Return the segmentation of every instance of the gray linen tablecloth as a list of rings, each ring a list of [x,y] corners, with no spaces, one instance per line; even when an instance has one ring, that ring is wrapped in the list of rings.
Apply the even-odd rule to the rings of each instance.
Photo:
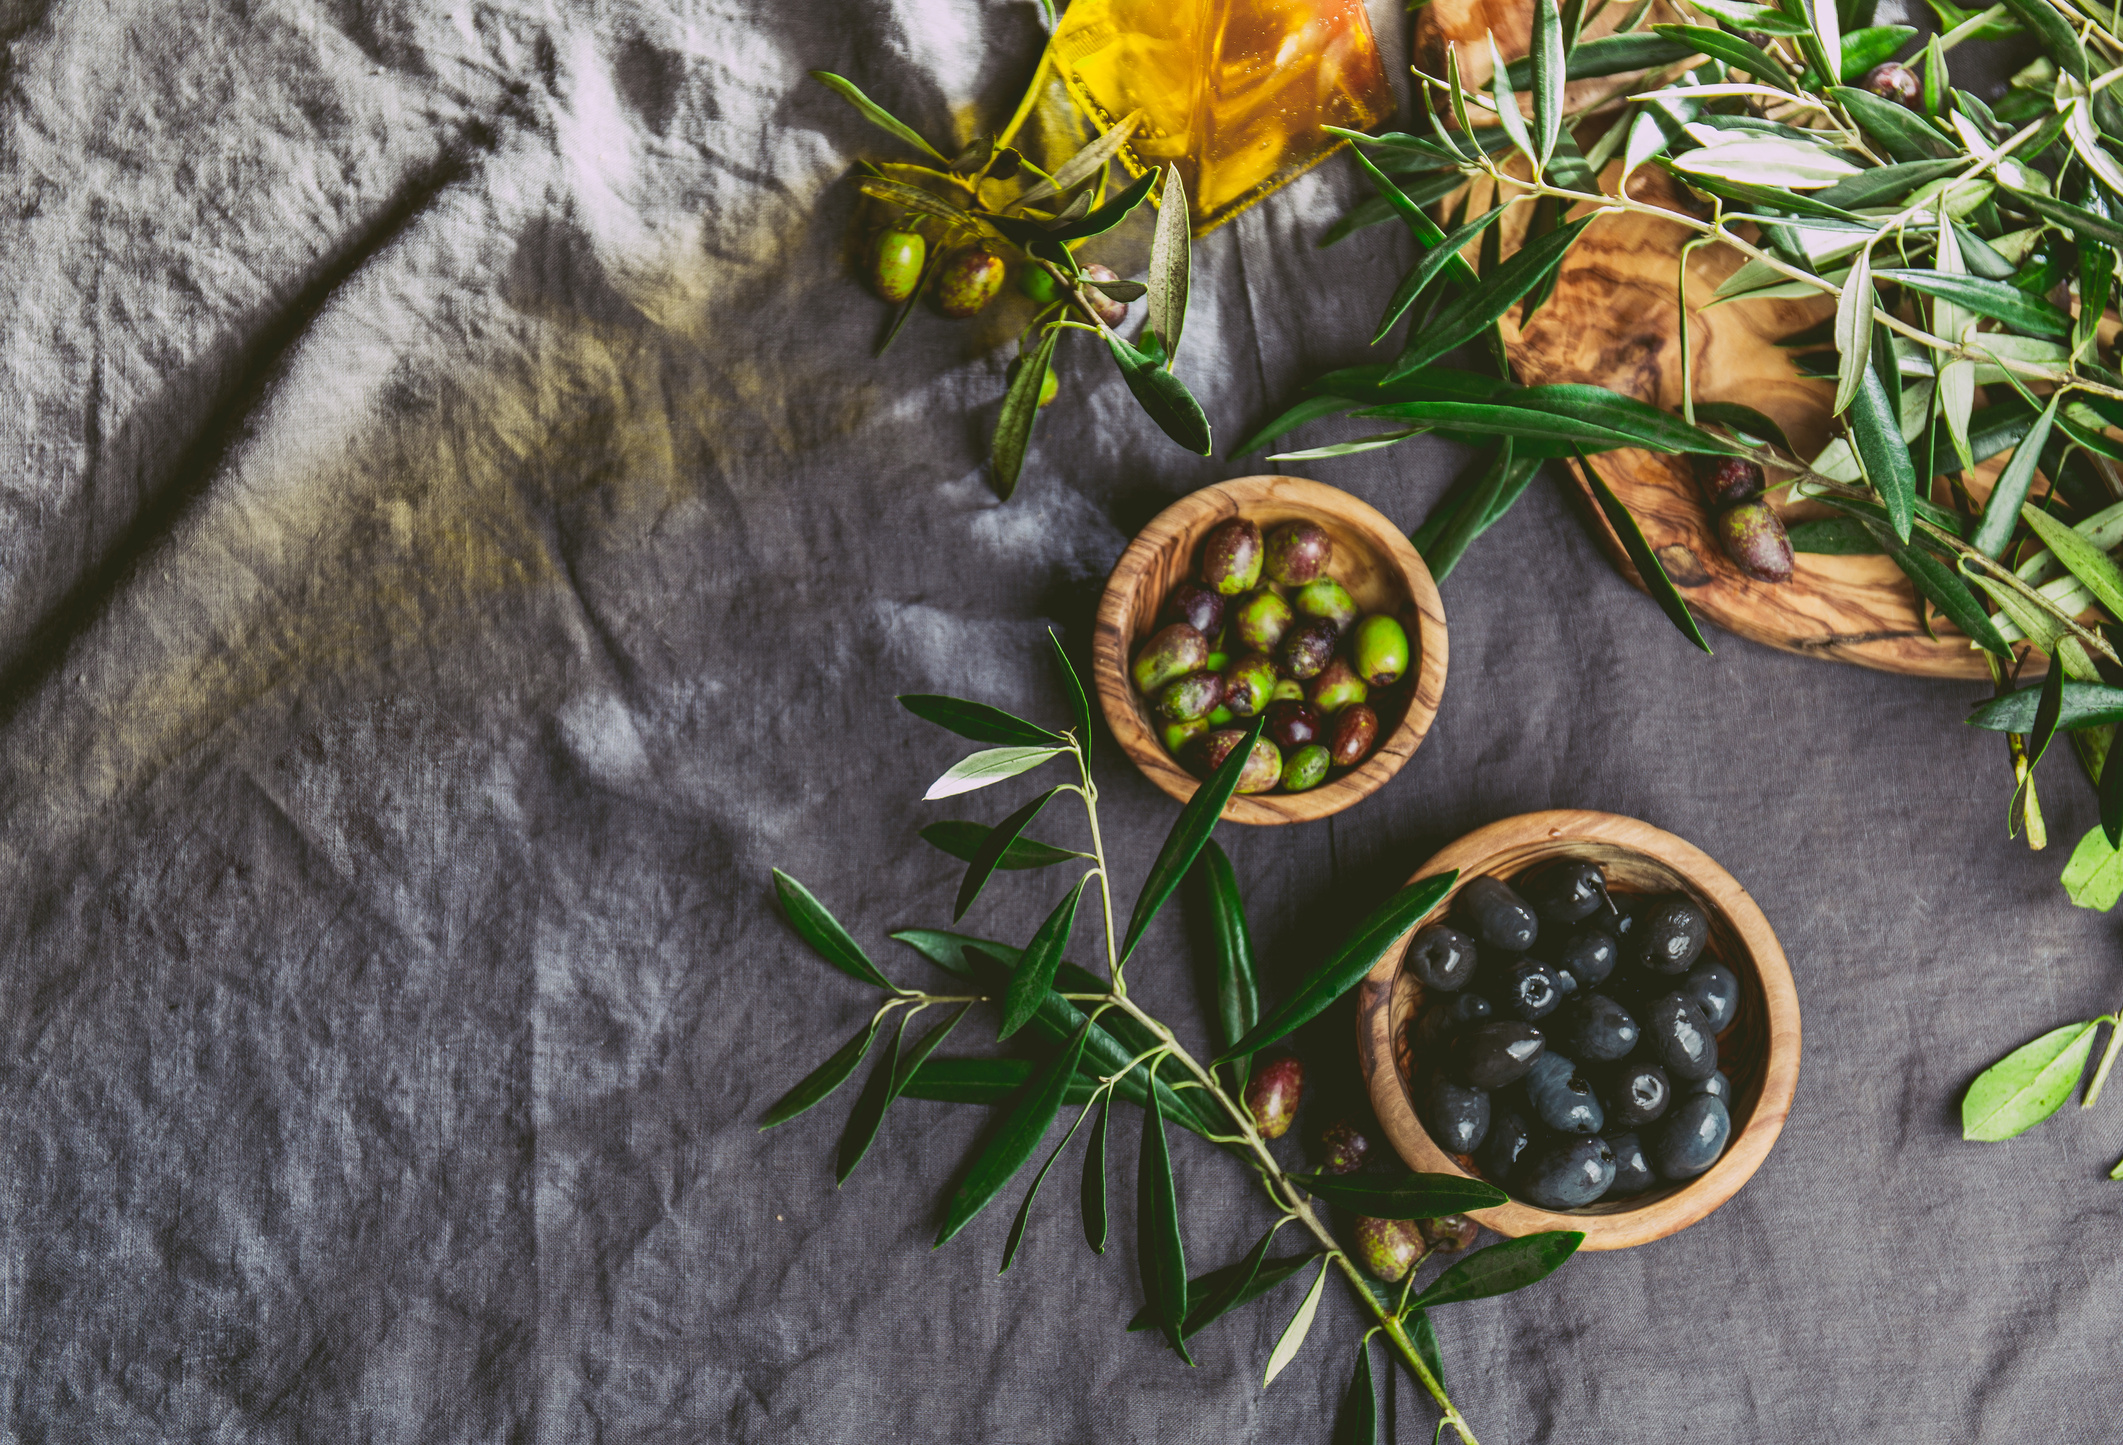
[[[743,5],[726,0],[3,0],[5,414],[0,416],[0,1020],[0,1408],[9,1441],[1324,1441],[1360,1326],[1334,1294],[1304,1356],[1265,1394],[1259,1371],[1295,1296],[1278,1296],[1199,1337],[1197,1370],[1121,1326],[1136,1308],[1132,1190],[1116,1187],[1118,1249],[1091,1257],[1057,1188],[1009,1277],[995,1276],[1008,1205],[932,1256],[940,1200],[983,1131],[983,1110],[909,1102],[846,1189],[832,1188],[832,1144],[852,1095],[766,1135],[760,1112],[858,1025],[868,996],[807,954],[770,906],[770,865],[803,878],[900,977],[929,976],[886,932],[946,920],[960,869],[913,834],[937,816],[998,817],[1008,800],[917,801],[958,744],[895,707],[896,691],[947,691],[1058,719],[1047,626],[1082,655],[1100,582],[1134,530],[1176,495],[1259,465],[1190,459],[1154,433],[1089,346],[1070,346],[1018,500],[999,507],[981,470],[1014,323],[916,320],[887,363],[869,357],[881,311],[847,273],[850,161],[887,143],[803,71],[843,71],[937,136],[1011,104],[1043,37],[1028,0]],[[2055,874],[2092,815],[2087,790],[2052,761],[2048,854],[2006,841],[2003,747],[1957,721],[1976,690],[1820,665],[1725,637],[1700,657],[1604,562],[1560,480],[1544,478],[1447,583],[1452,672],[1431,740],[1389,789],[1324,825],[1227,832],[1275,992],[1434,848],[1482,821],[1559,804],[1633,813],[1700,843],[1754,891],[1791,953],[1806,1018],[1806,1061],[1790,1126],[1753,1184],[1707,1221],[1652,1248],[1580,1258],[1535,1291],[1440,1314],[1447,1377],[1486,1442],[2096,1440],[2115,1435],[2119,1111],[2068,1117],[2006,1147],[1959,1142],[1960,1089],[2008,1046],[2117,1002],[2116,923],[2067,905]],[[1322,257],[1312,242],[1361,189],[1337,160],[1203,242],[1184,366],[1226,445],[1319,369],[1356,360],[1409,240],[1380,226]],[[1268,1214],[1229,1160],[1177,1143],[1186,1237],[1197,1269],[1237,1258]],[[1467,459],[1439,444],[1312,467],[1411,528]],[[1119,874],[1132,889],[1175,813],[1109,746],[1098,767]],[[1139,955],[1136,992],[1205,1038],[1177,907]],[[1051,901],[1052,874],[995,883],[968,926],[1022,941]],[[1305,1035],[1326,1098],[1349,1084],[1346,1014]],[[1395,1440],[1427,1440],[1432,1412],[1403,1377],[1386,1406]]]

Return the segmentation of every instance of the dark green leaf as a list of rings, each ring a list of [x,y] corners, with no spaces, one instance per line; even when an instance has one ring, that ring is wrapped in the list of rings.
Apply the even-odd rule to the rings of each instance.
[[[874,1018],[865,1028],[773,1105],[762,1119],[761,1130],[771,1128],[795,1118],[821,1102],[849,1078],[865,1056],[879,1025]]]
[[[939,695],[914,694],[899,696],[897,700],[909,712],[970,740],[1002,746],[1039,747],[1067,747],[1068,739],[986,704]]]
[[[1072,1140],[1075,1133],[1084,1121],[1085,1113],[1080,1115],[1053,1150],[1034,1178],[1015,1216],[1007,1238],[998,1274],[1006,1273],[1012,1264],[1026,1232],[1033,1203],[1048,1173]]]
[[[1379,364],[1339,369],[1322,376],[1308,386],[1308,390],[1368,404],[1408,400],[1439,400],[1482,401],[1517,390],[1506,379],[1436,366],[1391,383],[1385,382],[1386,366]]]
[[[892,1101],[896,1098],[904,1076],[901,1068],[900,1053],[907,1016],[902,1014],[894,1032],[887,1054],[868,1079],[845,1126],[838,1146],[836,1166],[836,1188],[843,1184],[867,1152]]]
[[[1901,434],[1899,415],[1877,373],[1868,366],[1863,372],[1847,412],[1856,453],[1868,479],[1886,509],[1894,535],[1906,546],[1913,522],[1916,481],[1914,464]]]
[[[1545,169],[1553,153],[1562,128],[1567,57],[1563,24],[1556,0],[1534,0],[1534,15],[1529,58],[1532,69],[1533,113],[1532,135],[1538,165]],[[1368,1387],[1368,1367],[1365,1372]]]
[[[1015,492],[1040,409],[1040,397],[1062,329],[1050,326],[1031,355],[1024,358],[1006,392],[991,449],[991,464],[997,496],[1006,502]]]
[[[1425,1309],[1512,1292],[1543,1279],[1557,1268],[1584,1243],[1584,1233],[1572,1231],[1549,1231],[1522,1236],[1473,1252],[1439,1275],[1417,1298],[1416,1303]]]
[[[1887,526],[1868,521],[1864,524],[1884,550],[1909,579],[1917,591],[1974,641],[1997,656],[2010,659],[2010,651],[1988,615],[1958,573],[1923,548],[1902,544]]]
[[[1008,851],[1043,807],[1064,789],[1058,785],[1029,801],[988,832],[970,863],[954,903],[953,921],[962,919]]]
[[[1672,624],[1706,654],[1713,652],[1698,625],[1632,515],[1581,451],[1575,459],[1602,513],[1618,537],[1646,589]]]
[[[2112,742],[2104,758],[2097,789],[2101,831],[2105,834],[2111,849],[2123,848],[2123,763],[2118,763],[2118,756],[2123,753],[2123,747]],[[2061,666],[2052,659],[2052,668],[2061,672]]]
[[[1226,1266],[1193,1279],[1189,1284],[1190,1305],[1183,1336],[1190,1338],[1221,1317],[1269,1293],[1319,1259],[1318,1252],[1274,1260],[1265,1259],[1275,1233],[1272,1229],[1239,1264]],[[1127,1327],[1130,1332],[1151,1328],[1154,1323],[1147,1306],[1132,1318]]]
[[[1979,1075],[1964,1097],[1962,1112],[1964,1139],[1994,1142],[2011,1138],[2055,1114],[2078,1084],[2103,1018],[2060,1027],[2019,1048]]]
[[[1361,201],[1323,233],[1316,245],[1321,250],[1336,244],[1358,230],[1390,220],[1399,212],[1399,202],[1404,200],[1419,207],[1429,205],[1441,200],[1465,184],[1464,178],[1456,170],[1440,175],[1417,178],[1406,189],[1396,186],[1393,194],[1375,196]]]
[[[1653,33],[1684,46],[1690,51],[1708,55],[1747,72],[1771,86],[1788,91],[1793,89],[1792,77],[1774,58],[1757,46],[1735,35],[1709,27],[1665,24],[1651,26]]]
[[[1208,455],[1212,447],[1211,430],[1203,410],[1184,384],[1154,359],[1109,332],[1104,337],[1126,384],[1140,406],[1170,439],[1197,455]]]
[[[1072,223],[1056,227],[1047,233],[1047,240],[1058,242],[1086,239],[1112,229],[1145,200],[1156,181],[1159,172],[1149,171],[1138,178],[1115,198]]]
[[[1327,960],[1285,1001],[1241,1040],[1218,1057],[1218,1063],[1256,1052],[1309,1022],[1355,985],[1395,943],[1442,900],[1457,880],[1457,872],[1449,871],[1407,884],[1361,922]],[[1428,1211],[1433,1214],[1455,1212],[1448,1208]]]
[[[811,70],[810,75],[838,93],[875,125],[920,150],[941,164],[949,164],[947,159],[910,127],[890,114],[851,82],[835,74],[821,70]]]
[[[773,869],[773,876],[779,901],[792,926],[812,949],[848,976],[881,989],[891,990],[895,987],[885,978],[838,920],[800,883],[778,869]]]
[[[2010,285],[1973,276],[1923,269],[1876,269],[1875,279],[1894,281],[1923,294],[1945,299],[1980,315],[1994,319],[2029,335],[2061,340],[2069,336],[2072,318],[2040,298],[2031,296]]]
[[[2123,689],[2099,684],[2067,681],[2062,685],[2058,726],[2067,731],[2123,721]],[[1965,722],[1984,729],[2025,734],[2033,730],[2040,703],[2042,684],[2026,686],[1977,706]]]
[[[1419,1219],[1492,1207],[1504,1203],[1509,1196],[1484,1181],[1456,1175],[1412,1173],[1398,1176],[1298,1174],[1290,1177],[1306,1191],[1332,1204],[1372,1218],[1399,1220]]]
[[[2123,222],[2114,221],[2081,207],[2043,195],[2006,186],[2002,190],[2012,199],[2014,204],[2065,227],[2078,239],[2113,246],[2123,246]]]
[[[1575,81],[1646,70],[1686,58],[1695,51],[1691,46],[1657,35],[1635,32],[1605,36],[1582,41],[1570,52],[1565,73],[1568,80]],[[1529,57],[1513,61],[1506,69],[1510,86],[1515,92],[1533,89],[1533,59]]]
[[[1087,1148],[1080,1188],[1080,1205],[1086,1241],[1096,1253],[1103,1255],[1109,1231],[1105,1164],[1111,1097],[1110,1092],[1100,1101],[1098,1114]]]
[[[1210,920],[1215,969],[1215,996],[1222,1046],[1237,1044],[1258,1020],[1258,991],[1253,946],[1234,869],[1221,847],[1212,840],[1206,843],[1193,870],[1206,901]],[[1241,1057],[1232,1061],[1238,1087],[1242,1090],[1247,1076],[1247,1059]]]
[[[1764,443],[1773,443],[1788,454],[1796,456],[1797,452],[1776,422],[1756,409],[1735,402],[1709,402],[1697,401],[1694,408],[1697,421],[1720,424],[1740,435],[1754,438]]]
[[[2007,7],[2040,41],[2043,47],[2060,67],[2082,82],[2090,78],[2088,58],[2073,25],[2047,0],[2003,0]]]
[[[1566,252],[1593,218],[1589,216],[1526,245],[1476,285],[1443,307],[1428,327],[1421,329],[1389,370],[1386,380],[1392,381],[1416,372],[1480,334],[1562,262]]]
[[[2027,765],[2030,775],[2045,753],[2056,732],[2062,703],[2061,691],[2064,675],[2063,666],[2053,662],[2040,687],[2035,721],[2026,748]]]
[[[903,1097],[944,1103],[990,1105],[1004,1102],[1023,1089],[1032,1076],[1034,1066],[1029,1061],[1010,1058],[946,1058],[929,1060],[913,1071],[901,1092]],[[1064,1102],[1068,1105],[1081,1105],[1090,1101],[1098,1087],[1096,1081],[1081,1074],[1069,1083]]]
[[[1448,578],[1467,547],[1486,526],[1488,517],[1496,505],[1512,474],[1514,444],[1509,436],[1476,485],[1439,530],[1436,537],[1417,547],[1436,582],[1442,582]]]
[[[1360,1339],[1356,1368],[1336,1419],[1332,1437],[1332,1445],[1377,1445],[1378,1437],[1376,1394],[1372,1379],[1368,1334]]]
[[[1087,772],[1091,760],[1092,738],[1092,716],[1086,691],[1058,635],[1050,627],[1049,636],[1063,679],[1070,705],[1072,718],[1077,727],[1079,747]]]
[[[1259,450],[1267,444],[1307,423],[1349,410],[1354,403],[1347,398],[1335,395],[1324,395],[1304,399],[1287,410],[1227,454],[1227,460],[1234,460]]]
[[[1153,1317],[1174,1350],[1192,1366],[1182,1335],[1188,1308],[1189,1290],[1174,1182],[1161,1107],[1154,1092],[1145,1119],[1138,1165],[1138,1245],[1140,1277]],[[1148,1064],[1154,1076],[1159,1059]]]
[[[1846,86],[1834,86],[1827,93],[1845,108],[1862,129],[1888,151],[1895,161],[1906,163],[1941,158],[1954,154],[1956,148],[1937,130],[1915,113],[1866,91]]]
[[[1057,1118],[1093,1024],[1088,1018],[1072,1037],[1036,1074],[1030,1087],[977,1158],[950,1203],[936,1243],[939,1248],[973,1219],[1029,1160]]]
[[[1642,446],[1669,453],[1747,456],[1747,450],[1659,408],[1599,386],[1567,383],[1532,387],[1509,394],[1510,405],[1572,417],[1606,428]]]
[[[1744,0],[1702,0],[1693,7],[1727,22],[1736,30],[1757,32],[1777,36],[1798,36],[1810,33],[1810,27],[1803,21],[1771,7],[1749,3]]]
[[[995,831],[988,825],[970,821],[951,820],[933,824],[921,829],[918,836],[951,856],[970,863],[977,858],[984,843]],[[1043,868],[1082,856],[1071,850],[1020,837],[1011,842],[996,866],[1005,871]]]
[[[1857,85],[1868,71],[1891,58],[1916,32],[1914,27],[1902,25],[1866,26],[1841,36],[1841,80],[1849,84]]]
[[[1213,831],[1264,728],[1266,715],[1257,715],[1248,726],[1243,739],[1181,810],[1157,857],[1136,900],[1119,953],[1122,963],[1129,957],[1147,927],[1189,871]]]
[[[1418,1308],[1410,1311],[1408,1317],[1408,1332],[1420,1358],[1438,1383],[1442,1385],[1444,1376],[1442,1366],[1441,1354],[1434,1324],[1426,1312]]]
[[[1350,152],[1392,210],[1399,215],[1415,240],[1424,247],[1435,247],[1445,238],[1444,233],[1422,209],[1425,202],[1403,191],[1375,165],[1360,148]],[[1447,278],[1464,287],[1472,287],[1478,284],[1476,272],[1454,251],[1444,263]]]
[[[1458,228],[1438,244],[1427,249],[1401,280],[1389,302],[1372,340],[1374,346],[1384,339],[1401,317],[1452,259],[1458,256],[1461,250],[1509,208],[1500,206]]]
[[[1880,546],[1857,519],[1845,516],[1821,519],[1795,524],[1788,528],[1788,536],[1794,551],[1818,555],[1855,555],[1880,554]]]
[[[1900,163],[1869,169],[1814,193],[1814,198],[1832,206],[1851,209],[1892,204],[1926,183],[1957,173],[1968,165],[1964,158],[1957,157]]]
[[[1683,183],[1706,193],[1795,216],[1852,222],[1873,229],[1865,220],[1846,209],[1817,200],[1810,195],[1772,186],[1755,184],[1681,171],[1668,158],[1659,157],[1657,163]]]
[[[1419,423],[1472,436],[1510,437],[1585,444],[1599,450],[1642,445],[1638,439],[1603,425],[1555,410],[1524,408],[1509,404],[1419,400],[1389,403],[1356,411],[1357,418],[1384,418]],[[1519,393],[1507,393],[1507,401],[1515,400]],[[1720,442],[1720,451],[1731,450]]]
[[[1979,524],[1970,540],[1970,545],[1992,559],[2002,556],[2019,524],[2022,507],[2032,487],[2039,458],[2053,426],[2062,392],[2053,393],[2048,406],[2033,422],[1995,483]]]
[[[1025,950],[1013,974],[1005,999],[1004,1016],[998,1037],[1005,1040],[1031,1020],[1045,1000],[1073,929],[1078,903],[1089,878],[1088,872],[1076,882],[1039,928]]]

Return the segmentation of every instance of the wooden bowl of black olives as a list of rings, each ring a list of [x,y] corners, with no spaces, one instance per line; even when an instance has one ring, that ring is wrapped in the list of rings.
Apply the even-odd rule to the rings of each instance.
[[[1295,477],[1264,475],[1218,483],[1177,500],[1142,530],[1113,569],[1099,605],[1093,643],[1094,680],[1105,716],[1122,748],[1154,784],[1183,803],[1236,744],[1255,715],[1267,720],[1223,816],[1235,822],[1269,824],[1311,821],[1347,808],[1384,785],[1417,749],[1436,715],[1448,661],[1444,615],[1434,579],[1401,530],[1370,505],[1334,487]]]
[[[1800,1017],[1791,969],[1762,911],[1731,875],[1691,843],[1635,819],[1594,812],[1546,811],[1511,818],[1470,833],[1422,864],[1417,878],[1457,870],[1455,889],[1378,963],[1359,987],[1359,1057],[1382,1129],[1411,1169],[1484,1178],[1513,1197],[1474,1217],[1505,1236],[1559,1228],[1584,1231],[1586,1249],[1625,1248],[1663,1238],[1707,1216],[1752,1177],[1780,1133],[1794,1094],[1800,1055]]]

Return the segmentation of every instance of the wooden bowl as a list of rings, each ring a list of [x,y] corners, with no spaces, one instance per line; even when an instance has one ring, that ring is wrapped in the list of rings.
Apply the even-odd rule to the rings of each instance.
[[[1229,518],[1245,516],[1265,531],[1280,522],[1305,518],[1323,527],[1334,545],[1327,569],[1365,613],[1388,612],[1403,622],[1412,648],[1411,673],[1393,688],[1379,711],[1380,742],[1362,764],[1304,793],[1233,796],[1222,816],[1248,825],[1315,821],[1347,808],[1384,785],[1418,747],[1435,717],[1447,669],[1446,623],[1436,585],[1421,558],[1398,527],[1370,505],[1339,489],[1293,476],[1259,475],[1218,483],[1185,496],[1160,513],[1129,545],[1110,575],[1098,609],[1093,642],[1093,677],[1107,720],[1122,748],[1153,783],[1184,804],[1200,784],[1165,748],[1148,700],[1135,691],[1128,671],[1136,649],[1154,632],[1159,611],[1173,586],[1197,574],[1205,534]]]
[[[1734,1082],[1733,1135],[1724,1155],[1701,1177],[1628,1199],[1557,1213],[1515,1200],[1472,1216],[1507,1237],[1551,1229],[1582,1230],[1587,1250],[1625,1248],[1661,1239],[1705,1217],[1732,1196],[1759,1168],[1783,1126],[1793,1098],[1800,1057],[1800,1021],[1794,981],[1784,954],[1760,908],[1730,874],[1689,842],[1637,820],[1604,813],[1557,810],[1519,815],[1479,829],[1447,847],[1416,869],[1415,878],[1457,869],[1460,886],[1480,875],[1515,879],[1537,865],[1560,858],[1588,858],[1600,864],[1615,892],[1688,894],[1711,920],[1707,955],[1723,961],[1740,978],[1741,1003],[1733,1024],[1719,1037],[1720,1066]],[[1422,1001],[1424,987],[1402,965],[1408,941],[1405,935],[1359,985],[1358,1053],[1378,1119],[1399,1155],[1416,1171],[1479,1177],[1468,1161],[1439,1149],[1416,1115],[1410,1087],[1418,1065],[1408,1031]],[[1415,926],[1441,918],[1451,904],[1450,895]]]

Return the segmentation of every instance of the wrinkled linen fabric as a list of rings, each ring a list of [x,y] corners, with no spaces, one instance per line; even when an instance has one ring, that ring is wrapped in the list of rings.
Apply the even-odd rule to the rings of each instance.
[[[1017,1190],[934,1254],[941,1200],[984,1133],[986,1110],[904,1102],[846,1188],[832,1187],[833,1144],[854,1092],[764,1135],[761,1112],[863,1021],[874,1000],[808,954],[770,907],[770,866],[804,879],[898,980],[937,981],[887,931],[947,921],[960,868],[913,835],[937,817],[999,818],[1028,785],[927,806],[918,797],[962,747],[894,706],[897,691],[949,691],[1059,721],[1047,627],[1083,658],[1100,583],[1130,536],[1173,497],[1262,464],[1188,458],[1142,420],[1102,356],[1072,339],[1017,500],[999,506],[981,470],[1019,311],[960,327],[918,315],[886,362],[870,357],[883,314],[849,273],[850,163],[891,146],[803,72],[845,72],[933,136],[962,139],[1015,101],[1043,35],[1029,0],[744,5],[722,0],[0,0],[6,411],[0,418],[0,1119],[0,1439],[31,1441],[1324,1441],[1361,1326],[1337,1284],[1297,1362],[1265,1393],[1257,1382],[1296,1286],[1198,1336],[1193,1371],[1124,1323],[1135,1309],[1132,1109],[1115,1113],[1114,1248],[1083,1247],[1064,1165],[1009,1276],[994,1273]],[[1563,482],[1544,477],[1447,582],[1451,672],[1432,736],[1390,788],[1325,824],[1226,831],[1274,995],[1433,849],[1481,822],[1557,804],[1636,814],[1699,843],[1753,890],[1790,951],[1805,1013],[1805,1068],[1783,1142],[1735,1201],[1672,1240],[1577,1261],[1531,1292],[1438,1312],[1448,1382],[1485,1442],[2098,1440],[2117,1416],[2116,1112],[2068,1116],[2004,1147],[1958,1140],[1958,1092],[2008,1047],[2116,1002],[2115,921],[2068,906],[2055,875],[2093,809],[2063,760],[2044,769],[2052,849],[2008,842],[2003,746],[1957,721],[1977,689],[1824,665],[1723,637],[1701,658],[1604,562]],[[1337,160],[1203,241],[1182,367],[1227,446],[1321,368],[1355,362],[1412,243],[1379,226],[1322,255],[1314,239],[1362,190]],[[1229,1159],[1177,1137],[1182,1220],[1196,1271],[1237,1259],[1272,1216]],[[1306,468],[1414,527],[1468,457],[1424,442]],[[1124,906],[1175,812],[1104,739],[1096,768]],[[1135,994],[1205,1042],[1186,907],[1174,905],[1137,955]],[[966,927],[1022,942],[1062,885],[1047,872],[999,877]],[[1317,1124],[1353,1084],[1346,1011],[1307,1030]],[[1429,1404],[1403,1375],[1380,1387],[1393,1439],[1429,1439]],[[976,1014],[947,1051],[993,1049]],[[1039,831],[1073,843],[1081,824],[1056,807]]]

